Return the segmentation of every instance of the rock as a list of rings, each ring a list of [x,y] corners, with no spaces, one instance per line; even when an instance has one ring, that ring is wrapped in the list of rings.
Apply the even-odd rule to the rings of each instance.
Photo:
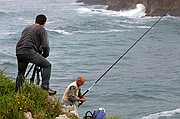
[[[180,1],[178,0],[107,0],[108,6],[108,8],[106,9],[117,10],[115,11],[119,10],[123,10],[134,9],[136,6],[136,4],[143,4],[146,8],[146,12],[147,16],[161,16],[165,14],[171,7],[173,7],[171,11],[167,14],[174,16],[179,16],[180,14]]]
[[[84,2],[86,4],[106,4],[108,5],[107,9],[110,10],[118,11],[123,10],[135,9],[136,8],[136,4],[143,4],[146,8],[146,12],[147,16],[161,16],[165,14],[172,6],[173,8],[168,13],[168,15],[175,16],[180,16],[180,0],[78,0],[78,2]]]
[[[61,111],[64,113],[70,113],[76,115],[78,118],[79,116],[79,115],[75,105],[71,106],[61,105],[64,107]]]
[[[136,4],[142,4],[147,7],[147,1],[149,0],[107,0],[108,8],[107,9],[119,11],[120,10],[124,10],[135,9],[136,8]]]
[[[24,112],[25,119],[33,119],[32,114],[31,112]]]
[[[64,108],[60,111],[63,111],[61,112],[65,114],[61,115],[60,115],[54,119],[69,119],[66,114],[70,113],[76,115],[78,118],[79,116],[77,112],[77,110],[75,106],[68,106],[62,105]],[[55,103],[55,97],[53,96],[48,96],[45,100],[45,101],[48,107],[49,106],[56,104]],[[34,118],[33,117],[31,112],[30,111],[26,111],[25,113],[24,111],[24,115],[25,119],[31,119],[37,118],[34,114]]]
[[[178,0],[170,0],[172,1],[168,0],[158,0],[154,1],[152,0],[146,5],[148,5],[147,8],[148,6],[148,11],[147,15],[153,16],[157,16],[161,15],[160,16],[164,15],[167,11],[171,9],[172,10],[168,12],[168,15],[175,16],[180,16],[180,1]]]
[[[59,117],[54,118],[56,119],[69,119],[64,113],[63,115],[59,115]]]

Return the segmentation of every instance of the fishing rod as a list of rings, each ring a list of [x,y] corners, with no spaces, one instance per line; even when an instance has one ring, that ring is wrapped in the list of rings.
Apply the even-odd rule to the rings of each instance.
[[[173,6],[169,9],[156,21],[144,34],[135,42],[120,56],[106,71],[94,82],[94,84],[89,87],[82,95],[82,97],[86,95],[92,88],[92,87],[100,81],[113,67],[127,54],[140,40],[154,27],[165,15],[166,17],[166,15],[170,10],[171,12],[171,9],[175,6]],[[80,102],[78,105],[79,108],[83,103],[84,102]]]

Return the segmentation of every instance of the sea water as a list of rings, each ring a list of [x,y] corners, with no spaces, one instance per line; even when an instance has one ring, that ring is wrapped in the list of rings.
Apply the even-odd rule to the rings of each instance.
[[[61,97],[65,89],[71,82],[75,80],[78,75],[84,75],[86,79],[86,83],[82,88],[82,93],[86,91],[101,75],[137,41],[160,17],[145,17],[145,7],[138,3],[137,8],[125,11],[114,11],[106,10],[107,6],[97,5],[85,5],[81,3],[76,3],[76,0],[21,0],[0,0],[0,65],[1,69],[5,69],[9,76],[15,78],[17,74],[17,63],[15,53],[15,46],[21,35],[22,30],[28,25],[33,24],[36,15],[42,13],[46,15],[48,19],[47,23],[45,27],[48,33],[51,50],[48,60],[52,63],[52,72],[50,84],[51,88],[57,90],[58,94],[56,95],[57,99]],[[180,18],[178,17],[166,16],[157,24],[103,77],[92,88],[85,96],[88,100],[83,105],[78,108],[79,113],[82,118],[87,110],[92,111],[99,108],[104,108],[108,116],[115,115],[119,115],[124,119],[180,119],[180,46]]]

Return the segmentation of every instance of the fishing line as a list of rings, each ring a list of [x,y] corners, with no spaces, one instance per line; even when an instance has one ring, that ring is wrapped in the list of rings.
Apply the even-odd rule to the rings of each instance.
[[[111,70],[123,57],[136,45],[148,32],[161,20],[170,10],[171,12],[171,9],[175,6],[172,7],[168,10],[165,12],[165,14],[160,17],[147,31],[133,44],[128,48],[129,49],[125,51],[112,65],[98,78],[94,83],[94,84],[89,87],[82,95],[82,97],[86,95],[96,83],[97,83]],[[83,102],[80,102],[78,105],[78,107],[81,107],[79,106],[83,104]]]

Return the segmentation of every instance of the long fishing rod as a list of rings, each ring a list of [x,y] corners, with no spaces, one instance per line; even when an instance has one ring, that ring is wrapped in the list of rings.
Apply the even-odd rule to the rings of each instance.
[[[164,13],[166,14],[164,14],[150,27],[137,41],[128,48],[129,49],[125,51],[112,65],[98,78],[94,83],[94,84],[89,87],[82,95],[82,97],[86,95],[92,88],[92,87],[102,79],[115,65],[129,52],[142,38],[156,25],[170,10],[171,12],[171,9],[175,6],[173,6]],[[84,102],[80,102],[78,105],[79,108],[83,103]]]

